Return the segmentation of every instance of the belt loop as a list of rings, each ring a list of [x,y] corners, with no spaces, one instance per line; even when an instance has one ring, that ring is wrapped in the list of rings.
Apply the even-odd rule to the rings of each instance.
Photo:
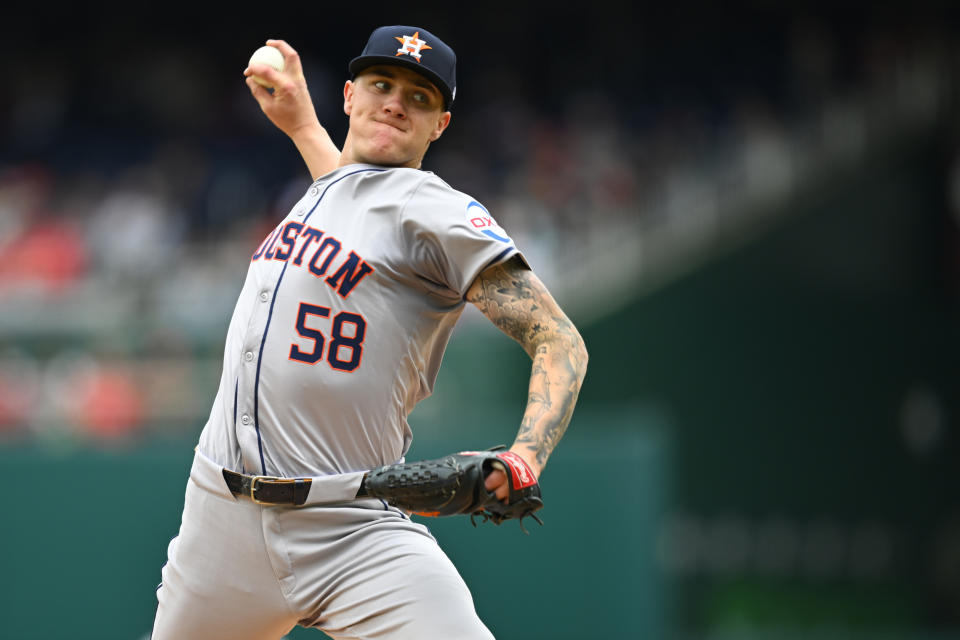
[[[298,505],[302,505],[306,502],[310,489],[312,483],[312,479],[297,479],[297,480],[294,486],[294,504]]]

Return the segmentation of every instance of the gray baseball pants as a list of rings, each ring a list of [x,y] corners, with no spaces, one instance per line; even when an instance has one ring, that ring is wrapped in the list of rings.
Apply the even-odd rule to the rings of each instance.
[[[300,507],[262,506],[248,499],[235,497],[227,488],[219,466],[197,452],[187,485],[181,529],[168,546],[168,560],[163,570],[152,640],[279,640],[295,626],[317,627],[335,639],[426,639],[490,640],[493,636],[477,616],[467,585],[425,526],[411,521],[404,513],[376,499]]]

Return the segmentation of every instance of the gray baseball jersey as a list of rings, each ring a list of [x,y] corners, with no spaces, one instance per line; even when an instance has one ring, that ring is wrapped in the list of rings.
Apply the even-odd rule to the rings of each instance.
[[[354,499],[362,471],[402,459],[412,439],[406,415],[432,390],[445,346],[464,305],[464,293],[484,267],[518,254],[513,242],[479,203],[427,172],[350,164],[320,178],[256,250],[228,330],[220,389],[202,433],[187,486],[180,532],[169,544],[152,637],[156,640],[278,640],[296,625],[321,628],[337,640],[439,638],[490,640],[493,636],[476,614],[468,588],[428,530],[401,511],[373,498]],[[235,496],[224,481],[223,467],[251,474],[313,478],[304,506],[262,506],[246,496]]]
[[[464,307],[464,294],[484,268],[519,254],[512,240],[478,201],[455,190],[429,171],[356,164],[339,168],[316,181],[288,215],[253,253],[248,274],[229,326],[221,382],[211,414],[200,437],[199,450],[219,465],[247,473],[288,477],[317,477],[358,472],[403,459],[413,439],[407,417],[419,401],[430,396],[449,337]]]

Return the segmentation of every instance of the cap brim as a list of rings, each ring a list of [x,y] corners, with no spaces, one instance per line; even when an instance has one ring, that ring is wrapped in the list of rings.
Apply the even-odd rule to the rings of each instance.
[[[452,91],[448,89],[442,78],[437,74],[406,56],[398,56],[368,55],[355,58],[349,63],[348,70],[354,77],[368,67],[380,64],[387,65],[397,65],[413,70],[428,79],[434,85],[444,98],[444,108],[448,111],[453,100]]]

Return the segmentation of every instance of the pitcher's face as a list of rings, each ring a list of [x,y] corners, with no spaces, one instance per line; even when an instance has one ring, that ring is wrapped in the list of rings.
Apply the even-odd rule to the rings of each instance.
[[[399,65],[375,65],[359,73],[354,80],[346,83],[344,90],[344,110],[351,120],[340,164],[361,163],[418,168],[430,143],[439,138],[450,122],[450,113],[443,110],[443,97],[439,90],[422,75]]]

